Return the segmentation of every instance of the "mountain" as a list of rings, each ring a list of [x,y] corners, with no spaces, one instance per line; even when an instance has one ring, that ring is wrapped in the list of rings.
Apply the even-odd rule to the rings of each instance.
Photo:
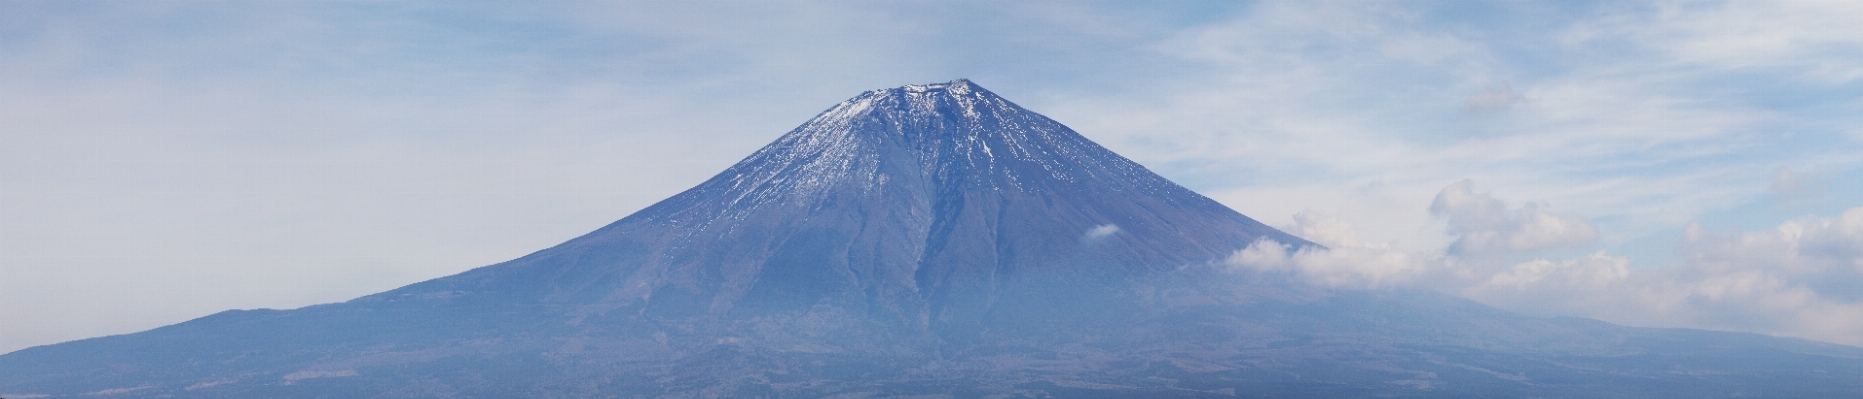
[[[1333,290],[1221,267],[1221,259],[1262,239],[1302,248],[1316,245],[1271,228],[1179,185],[967,80],[870,91],[840,103],[700,185],[581,237],[521,258],[344,302],[287,310],[229,311],[150,331],[29,348],[0,356],[0,397],[348,398],[511,397],[1404,397],[1408,396],[1629,397],[1856,396],[1863,389],[1863,349],[1749,334],[1621,327],[1591,320],[1533,318],[1430,292]]]

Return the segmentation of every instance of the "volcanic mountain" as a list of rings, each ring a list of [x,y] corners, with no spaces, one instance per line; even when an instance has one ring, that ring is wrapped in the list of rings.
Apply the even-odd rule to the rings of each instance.
[[[1263,239],[1295,248],[1324,249],[1264,225],[1170,181],[967,80],[870,91],[831,108],[708,181],[596,231],[521,258],[344,302],[287,310],[228,311],[151,331],[30,348],[0,356],[0,397],[25,397],[888,397],[1204,397],[1507,396],[1614,397],[1848,396],[1863,393],[1863,349],[1746,334],[1620,327],[1592,320],[1530,318],[1431,292],[1329,290],[1261,273],[1231,271],[1220,264],[1229,255]]]

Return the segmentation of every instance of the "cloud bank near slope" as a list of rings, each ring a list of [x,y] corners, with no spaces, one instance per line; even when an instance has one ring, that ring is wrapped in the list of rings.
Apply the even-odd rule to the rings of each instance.
[[[1531,314],[1589,317],[1627,325],[1746,331],[1863,345],[1863,278],[1863,206],[1834,217],[1802,217],[1763,231],[1711,231],[1697,223],[1689,225],[1675,248],[1682,260],[1658,267],[1631,269],[1629,260],[1600,251],[1579,255],[1568,254],[1596,244],[1599,232],[1585,218],[1554,213],[1543,203],[1512,204],[1474,189],[1473,182],[1465,180],[1443,188],[1428,211],[1446,223],[1446,232],[1455,238],[1446,248],[1427,251],[1402,250],[1385,243],[1360,242],[1348,222],[1312,212],[1299,213],[1284,230],[1331,247],[1296,251],[1267,240],[1232,254],[1225,262],[1237,270],[1292,275],[1312,284],[1343,288],[1422,287],[1457,294],[1495,306]]]

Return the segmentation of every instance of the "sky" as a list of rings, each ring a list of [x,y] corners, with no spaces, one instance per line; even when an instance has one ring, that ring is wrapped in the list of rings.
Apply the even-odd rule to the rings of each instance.
[[[1249,216],[1330,247],[1299,252],[1268,243],[1240,250],[1223,262],[1240,273],[1287,273],[1327,287],[1435,289],[1533,315],[1590,317],[1627,325],[1743,331],[1863,345],[1863,2],[1288,1],[1058,2],[717,2],[109,1],[0,1],[0,352],[84,338],[141,331],[230,309],[287,308],[337,302],[518,257],[593,230],[704,180],[828,107],[866,90],[966,78]]]

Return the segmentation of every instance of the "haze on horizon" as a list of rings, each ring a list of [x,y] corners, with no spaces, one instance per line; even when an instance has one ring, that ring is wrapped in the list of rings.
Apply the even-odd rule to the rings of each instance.
[[[1863,7],[1853,3],[1275,2],[1074,3],[780,3],[560,2],[526,8],[497,3],[205,2],[127,3],[0,1],[0,136],[0,321],[0,352],[94,336],[134,332],[234,308],[289,308],[344,300],[517,257],[594,229],[698,183],[836,102],[867,89],[969,78],[1071,127],[1098,143],[1256,219],[1335,248],[1320,254],[1251,247],[1230,258],[1237,267],[1283,270],[1332,287],[1430,287],[1531,314],[1591,317],[1624,324],[1748,331],[1863,345],[1863,89]]]

